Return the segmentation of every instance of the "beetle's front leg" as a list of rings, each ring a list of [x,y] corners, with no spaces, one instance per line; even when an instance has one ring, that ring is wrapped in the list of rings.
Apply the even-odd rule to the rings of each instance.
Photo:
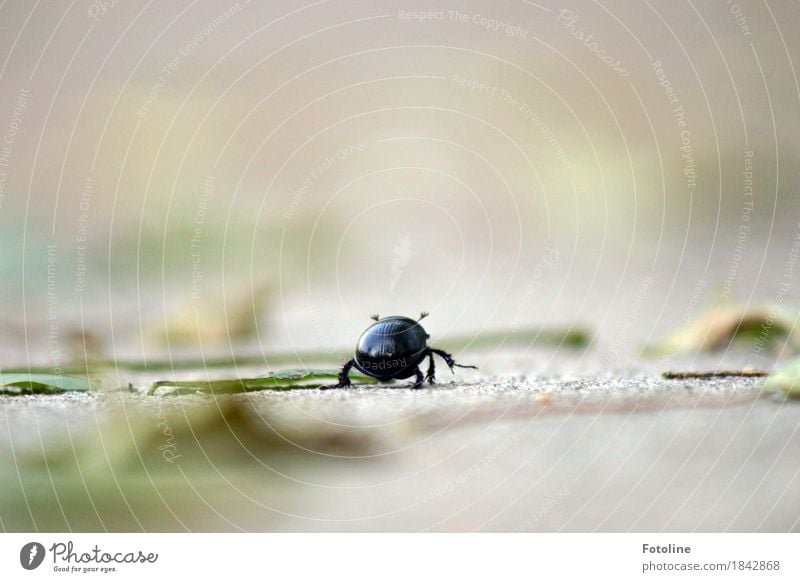
[[[453,373],[454,373],[454,367],[469,368],[474,369],[478,369],[477,366],[468,365],[464,365],[456,363],[452,355],[442,350],[437,349],[433,348],[429,348],[430,352],[438,355],[443,358]]]
[[[434,355],[429,349],[428,353],[429,361],[429,366],[426,375],[426,380],[430,384],[435,384],[435,368]]]
[[[420,389],[422,388],[424,379],[423,374],[419,368],[420,367],[417,367],[415,373],[415,382],[413,386],[412,385],[412,389]]]
[[[338,381],[337,385],[321,386],[320,389],[323,390],[342,388],[347,388],[353,386],[349,378],[349,373],[355,363],[354,359],[352,359],[345,363],[340,372],[338,377]]]

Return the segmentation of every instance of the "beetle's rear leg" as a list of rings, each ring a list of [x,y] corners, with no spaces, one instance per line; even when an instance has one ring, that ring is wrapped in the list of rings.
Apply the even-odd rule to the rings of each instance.
[[[456,363],[452,355],[442,350],[433,348],[429,348],[429,353],[436,354],[443,358],[450,369],[454,374],[454,367],[469,368],[474,369],[478,369],[477,366],[468,365],[464,365]]]
[[[410,388],[415,389],[420,389],[422,388],[424,379],[423,374],[419,368],[420,367],[417,367],[415,373],[415,382],[413,386]]]
[[[429,361],[429,366],[425,377],[426,381],[430,384],[435,384],[435,369],[434,354],[429,349],[428,353]]]
[[[321,386],[320,389],[323,390],[342,388],[347,388],[353,386],[349,378],[349,373],[355,363],[354,359],[352,359],[345,363],[340,372],[338,377],[338,381],[337,385]]]

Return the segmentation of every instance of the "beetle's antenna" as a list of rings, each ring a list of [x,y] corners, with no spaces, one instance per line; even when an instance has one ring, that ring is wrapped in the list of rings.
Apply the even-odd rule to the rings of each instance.
[[[429,315],[429,312],[424,311],[420,313],[420,315],[418,321],[420,321]]]
[[[380,318],[378,314],[373,314],[369,317],[372,319],[376,321],[379,321]]]

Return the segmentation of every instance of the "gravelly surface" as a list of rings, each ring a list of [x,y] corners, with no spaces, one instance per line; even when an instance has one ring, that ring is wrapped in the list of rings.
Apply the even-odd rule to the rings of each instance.
[[[241,530],[318,531],[800,531],[800,403],[760,397],[760,379],[664,380],[657,374],[665,362],[644,362],[620,371],[602,369],[602,359],[584,355],[560,355],[532,372],[520,355],[507,354],[483,361],[480,374],[441,375],[442,384],[416,392],[399,386],[333,391],[260,392],[212,399],[206,396],[152,397],[126,392],[104,394],[3,398],[0,404],[0,450],[3,458],[2,483],[6,493],[0,511],[4,529]],[[198,414],[232,406],[254,413],[247,422],[226,412],[221,426]],[[686,368],[731,367],[737,357],[728,355],[728,360],[669,362]],[[166,462],[160,452],[176,434],[178,462]],[[192,430],[180,433],[184,416]],[[145,386],[151,378],[138,377],[135,384]]]

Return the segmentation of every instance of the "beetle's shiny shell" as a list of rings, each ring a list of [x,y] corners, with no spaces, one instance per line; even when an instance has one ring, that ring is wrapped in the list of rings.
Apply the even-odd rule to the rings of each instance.
[[[424,358],[429,336],[419,322],[409,318],[400,316],[382,318],[365,330],[358,342],[355,355],[355,367],[369,376],[384,380],[409,377],[414,373],[419,362]]]

